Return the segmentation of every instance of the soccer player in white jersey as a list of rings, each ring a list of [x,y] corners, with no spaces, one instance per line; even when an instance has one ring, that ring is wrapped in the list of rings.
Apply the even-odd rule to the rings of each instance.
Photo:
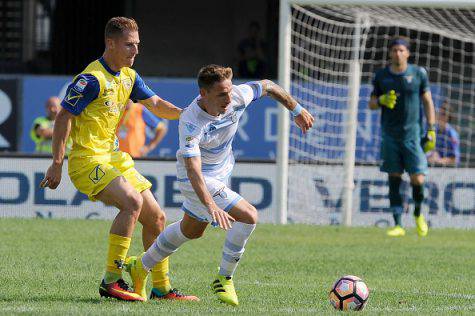
[[[142,275],[144,279],[151,267],[173,253],[185,242],[201,237],[209,223],[227,230],[219,272],[216,278],[211,285],[213,291],[221,301],[234,306],[239,305],[233,282],[233,275],[240,259],[244,252],[246,243],[255,228],[257,221],[257,210],[237,193],[228,188],[228,181],[234,165],[234,159],[232,151],[232,142],[237,130],[239,120],[248,105],[254,100],[267,95],[279,102],[292,112],[295,122],[305,134],[312,126],[314,121],[314,117],[278,85],[269,80],[256,81],[238,85],[232,85],[232,70],[218,65],[209,65],[202,68],[197,76],[200,94],[183,112],[179,121],[179,137],[180,147],[177,153],[177,175],[180,189],[185,198],[182,209],[185,213],[183,219],[168,226],[160,235],[148,250],[130,264],[135,275]]]

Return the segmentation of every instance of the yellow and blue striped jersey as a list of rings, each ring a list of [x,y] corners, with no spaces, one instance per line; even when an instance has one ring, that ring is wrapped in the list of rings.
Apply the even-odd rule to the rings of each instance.
[[[116,130],[128,99],[137,100],[144,100],[156,95],[144,82],[137,72],[131,68],[125,67],[118,72],[112,71],[102,57],[91,63],[78,75],[74,79],[66,91],[66,95],[61,104],[63,108],[76,116],[72,119],[71,136],[73,143],[70,157],[79,157],[104,155],[118,150],[118,141],[116,135]]]

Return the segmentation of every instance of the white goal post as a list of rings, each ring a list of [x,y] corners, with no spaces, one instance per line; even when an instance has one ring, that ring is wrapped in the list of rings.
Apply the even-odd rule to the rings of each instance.
[[[315,116],[315,128],[306,136],[301,135],[291,124],[289,112],[280,106],[277,157],[278,176],[276,193],[277,205],[275,222],[285,224],[289,217],[289,210],[296,212],[303,208],[313,207],[315,187],[307,190],[308,183],[299,182],[309,170],[329,165],[337,178],[333,186],[339,186],[341,196],[338,207],[344,225],[351,226],[352,220],[355,161],[376,166],[379,158],[375,156],[379,143],[378,136],[366,144],[357,145],[357,129],[362,90],[367,89],[371,74],[387,60],[387,44],[392,36],[403,35],[415,39],[415,47],[411,54],[416,64],[429,69],[431,84],[435,83],[441,92],[434,95],[434,102],[439,104],[448,99],[456,106],[458,127],[465,138],[461,141],[467,149],[463,152],[460,166],[467,167],[473,165],[473,116],[475,99],[474,92],[468,91],[475,88],[474,48],[475,38],[475,0],[341,0],[337,1],[313,0],[280,0],[278,79],[281,86],[288,91]],[[451,50],[445,50],[445,45],[455,45]],[[336,209],[336,203],[331,201],[327,204]],[[303,166],[289,171],[289,166]],[[307,222],[305,216],[295,221]],[[324,128],[318,128],[322,121],[326,123]],[[465,65],[469,59],[472,65]],[[366,92],[364,99],[370,97]],[[467,100],[474,103],[467,105]],[[318,106],[321,101],[325,106]]]

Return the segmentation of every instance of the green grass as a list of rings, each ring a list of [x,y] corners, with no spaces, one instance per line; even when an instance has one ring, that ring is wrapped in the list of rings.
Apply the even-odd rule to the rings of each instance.
[[[346,274],[352,274],[362,277],[370,288],[370,299],[364,313],[387,314],[391,312],[418,314],[475,314],[475,231],[446,229],[430,231],[429,236],[423,239],[417,237],[413,229],[404,238],[390,239],[378,228],[348,228],[295,225],[282,226],[258,225],[236,274],[235,281],[240,301],[238,308],[229,307],[218,302],[208,288],[219,264],[224,232],[210,228],[202,239],[185,244],[171,259],[171,272],[173,285],[182,290],[199,296],[202,302],[163,302],[127,303],[98,298],[98,285],[103,271],[109,222],[94,220],[50,220],[0,219],[0,314],[24,313],[31,314],[146,314],[169,313],[201,314],[220,313],[273,314],[294,313],[328,314],[333,312],[327,298],[329,288],[337,278]],[[137,254],[140,250],[140,233],[138,228],[130,251]]]

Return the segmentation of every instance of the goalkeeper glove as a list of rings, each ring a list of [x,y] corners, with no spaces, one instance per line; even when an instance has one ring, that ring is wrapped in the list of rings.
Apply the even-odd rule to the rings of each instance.
[[[425,136],[423,137],[422,142],[422,146],[425,153],[426,153],[433,150],[435,148],[436,142],[436,135],[435,126],[431,125],[428,129]]]
[[[394,109],[396,102],[397,97],[396,94],[395,90],[390,90],[389,92],[380,96],[379,95],[378,101],[379,105],[385,106],[389,109],[391,110]]]

